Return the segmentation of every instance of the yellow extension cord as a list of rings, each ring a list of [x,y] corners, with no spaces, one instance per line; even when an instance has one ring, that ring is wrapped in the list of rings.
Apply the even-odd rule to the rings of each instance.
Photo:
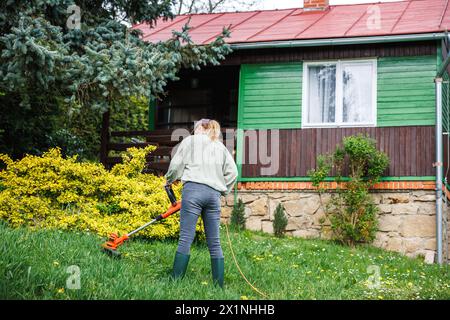
[[[242,277],[251,288],[256,292],[265,298],[266,298],[270,297],[268,295],[257,288],[248,280],[242,271],[238,263],[232,247],[231,241],[229,233],[228,225],[229,224],[225,223],[226,230],[228,243],[230,248],[231,253],[235,264],[238,270]]]

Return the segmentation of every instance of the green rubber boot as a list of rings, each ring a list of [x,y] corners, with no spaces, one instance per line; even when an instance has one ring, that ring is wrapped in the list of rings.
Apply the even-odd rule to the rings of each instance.
[[[224,282],[224,259],[223,257],[221,258],[211,258],[211,262],[212,274],[213,282],[214,284],[218,284],[221,288],[223,288]]]
[[[174,279],[182,279],[185,275],[189,260],[190,256],[190,255],[183,254],[178,252],[176,252],[176,253],[173,266],[172,277]]]

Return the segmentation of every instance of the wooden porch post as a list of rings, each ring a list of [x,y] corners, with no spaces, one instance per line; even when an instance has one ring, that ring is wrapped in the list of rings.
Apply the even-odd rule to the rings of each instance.
[[[108,151],[108,147],[110,135],[109,136],[110,116],[110,112],[108,109],[107,111],[103,113],[102,119],[101,136],[100,160],[100,162],[108,169],[107,165]]]
[[[155,130],[156,109],[156,98],[152,96],[151,96],[149,100],[148,117],[148,130],[151,131]]]

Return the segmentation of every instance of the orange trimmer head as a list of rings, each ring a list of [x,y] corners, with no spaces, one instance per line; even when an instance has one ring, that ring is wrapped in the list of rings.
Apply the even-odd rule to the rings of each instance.
[[[112,233],[109,237],[108,241],[102,244],[103,251],[113,257],[119,258],[122,255],[116,249],[125,242],[129,237],[156,222],[164,219],[177,212],[181,209],[181,201],[177,201],[174,193],[170,185],[166,185],[165,189],[170,200],[171,205],[165,213],[159,215],[151,221],[130,232],[119,237],[117,233]]]
[[[108,241],[103,244],[102,245],[104,251],[113,257],[120,257],[121,255],[117,250],[118,246],[119,246],[124,243],[124,241],[128,239],[128,234],[126,234],[120,237],[116,233],[112,233],[109,237]]]

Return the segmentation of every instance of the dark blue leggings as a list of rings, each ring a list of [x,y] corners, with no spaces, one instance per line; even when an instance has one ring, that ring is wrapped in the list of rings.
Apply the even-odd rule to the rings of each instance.
[[[182,196],[182,201],[180,215],[180,236],[177,251],[186,255],[190,254],[190,248],[195,236],[195,230],[198,219],[201,214],[205,230],[207,243],[211,258],[222,258],[223,254],[220,242],[220,236],[219,232],[221,208],[220,197],[220,192],[204,184],[192,182],[185,182],[183,187]]]

